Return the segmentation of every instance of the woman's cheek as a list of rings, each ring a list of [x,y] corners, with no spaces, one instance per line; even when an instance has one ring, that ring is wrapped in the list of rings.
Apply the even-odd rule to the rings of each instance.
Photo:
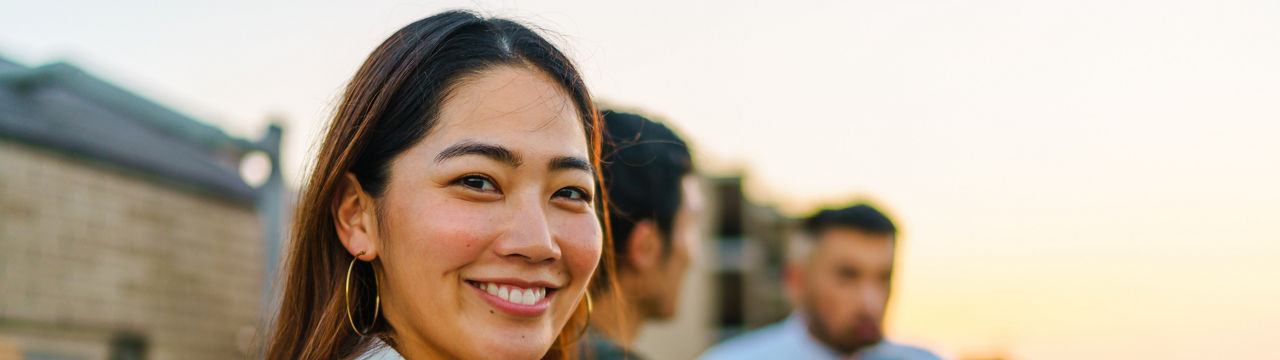
[[[602,230],[594,213],[588,214],[575,214],[566,218],[561,228],[566,229],[561,246],[563,255],[576,281],[580,277],[584,278],[593,273],[600,259],[603,245]]]
[[[415,248],[412,252],[421,259],[433,259],[432,263],[443,265],[448,269],[455,269],[475,261],[486,246],[486,239],[494,239],[492,232],[499,228],[493,221],[501,217],[486,213],[482,207],[469,204],[460,204],[448,200],[444,201],[425,202],[416,208],[402,214],[412,214],[410,218],[403,219],[411,229]]]

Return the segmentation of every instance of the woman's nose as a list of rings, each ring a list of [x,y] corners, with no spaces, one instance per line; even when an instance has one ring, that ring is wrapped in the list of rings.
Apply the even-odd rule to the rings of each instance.
[[[500,236],[495,245],[495,251],[504,258],[519,258],[530,263],[552,262],[559,259],[561,255],[561,250],[552,231],[543,201],[529,200],[524,200],[512,203],[511,223],[506,232]]]

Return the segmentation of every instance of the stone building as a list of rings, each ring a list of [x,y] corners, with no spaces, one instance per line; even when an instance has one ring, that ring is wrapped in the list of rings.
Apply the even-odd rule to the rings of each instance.
[[[0,359],[222,359],[247,357],[253,350],[254,329],[261,325],[267,282],[278,249],[282,187],[278,171],[280,128],[272,126],[261,140],[249,141],[235,137],[110,84],[63,63],[29,67],[0,59],[0,336]],[[269,177],[256,188],[241,178],[240,162],[249,154],[270,160]]]
[[[761,327],[783,319],[790,313],[791,307],[786,297],[782,282],[782,270],[786,261],[787,244],[795,232],[795,220],[782,216],[773,207],[753,202],[745,197],[741,177],[725,177],[712,180],[719,208],[714,234],[714,250],[715,316],[716,340],[721,341],[745,331]]]

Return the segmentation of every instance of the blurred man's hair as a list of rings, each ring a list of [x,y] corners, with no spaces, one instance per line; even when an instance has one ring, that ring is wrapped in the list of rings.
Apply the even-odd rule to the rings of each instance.
[[[826,209],[805,220],[805,230],[808,234],[816,239],[829,229],[837,227],[851,229],[874,235],[883,235],[896,236],[897,229],[892,220],[876,208],[866,203],[859,203],[849,207],[838,209]]]
[[[639,221],[650,220],[655,223],[664,244],[664,255],[669,252],[675,217],[683,198],[682,179],[692,171],[691,157],[684,141],[665,125],[635,114],[612,111],[603,111],[604,135],[602,150],[602,172],[604,183],[607,188],[611,207],[609,214],[615,254],[625,254],[628,247],[629,236]],[[619,262],[626,258],[619,256]]]
[[[858,203],[848,207],[837,209],[825,209],[803,221],[803,230],[799,237],[788,240],[787,258],[793,261],[799,261],[807,257],[814,246],[814,242],[820,239],[824,232],[836,227],[855,230],[874,235],[884,235],[896,237],[897,229],[892,220],[872,205],[865,203]]]

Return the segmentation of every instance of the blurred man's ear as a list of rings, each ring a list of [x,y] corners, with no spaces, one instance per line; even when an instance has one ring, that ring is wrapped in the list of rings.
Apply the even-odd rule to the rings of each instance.
[[[633,267],[636,271],[642,273],[647,272],[656,268],[660,262],[660,258],[662,250],[662,243],[657,230],[656,225],[652,220],[643,220],[636,223],[628,238],[627,253],[625,256],[629,265]]]
[[[803,266],[800,260],[793,259],[786,262],[782,270],[782,277],[784,290],[793,308],[798,308],[804,304],[803,297],[806,291],[803,277],[805,276]]]
[[[815,240],[810,235],[802,234],[794,237],[789,240],[787,245],[787,259],[782,271],[783,283],[786,294],[794,307],[799,307],[804,304],[803,297],[806,292],[805,286],[806,265],[813,250]]]

